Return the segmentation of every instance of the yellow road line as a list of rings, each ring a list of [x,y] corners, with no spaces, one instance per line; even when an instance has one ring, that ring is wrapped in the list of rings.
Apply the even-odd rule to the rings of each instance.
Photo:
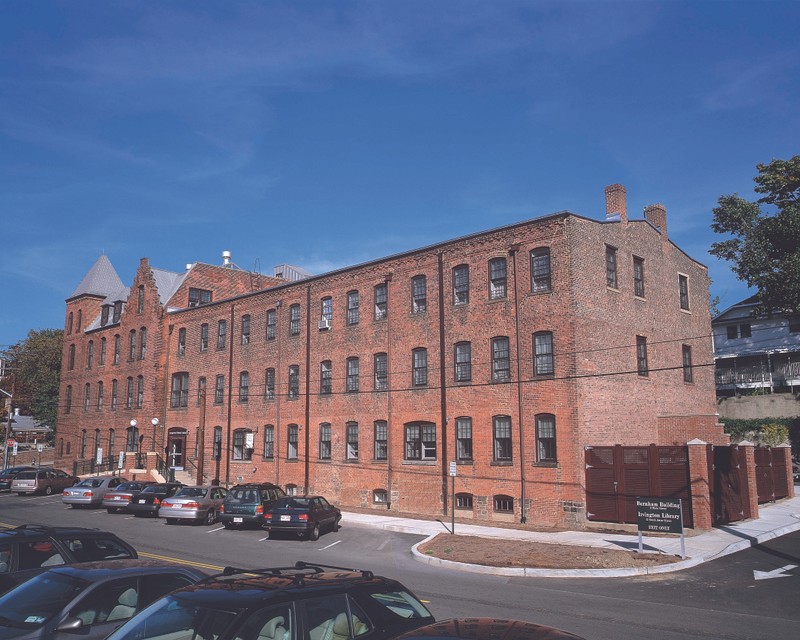
[[[225,567],[186,560],[173,557],[143,552],[139,552],[139,557],[155,559],[202,568],[209,569],[216,571],[222,571]]]

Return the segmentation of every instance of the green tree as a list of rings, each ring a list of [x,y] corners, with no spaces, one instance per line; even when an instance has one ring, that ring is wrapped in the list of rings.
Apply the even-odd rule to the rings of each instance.
[[[31,415],[34,419],[55,429],[57,417],[63,333],[60,329],[47,329],[39,331],[31,330],[26,339],[12,346],[2,354],[10,371],[3,381],[3,388],[10,392],[12,373],[14,377],[14,396],[13,405],[24,415]]]
[[[709,253],[733,263],[733,270],[739,279],[758,290],[758,312],[763,315],[778,312],[800,314],[800,154],[788,160],[776,159],[767,164],[757,164],[759,174],[754,178],[756,192],[764,195],[755,202],[747,201],[736,194],[719,197],[719,206],[713,209],[712,229],[717,233],[728,234],[734,237],[713,244]]]

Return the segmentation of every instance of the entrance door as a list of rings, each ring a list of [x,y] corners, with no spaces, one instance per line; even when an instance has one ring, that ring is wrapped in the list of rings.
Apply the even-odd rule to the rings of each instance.
[[[185,429],[177,429],[175,430],[170,430],[168,437],[168,443],[166,452],[168,465],[175,470],[183,470],[184,466],[184,453],[186,445],[187,434]]]

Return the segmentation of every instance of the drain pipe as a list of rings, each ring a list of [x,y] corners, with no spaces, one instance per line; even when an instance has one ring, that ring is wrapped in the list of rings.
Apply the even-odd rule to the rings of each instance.
[[[527,519],[526,514],[526,497],[525,458],[524,439],[523,416],[523,405],[521,387],[520,338],[519,315],[519,302],[517,284],[517,262],[516,258],[519,250],[519,245],[514,244],[509,249],[509,253],[512,259],[514,278],[514,318],[516,338],[516,370],[518,406],[519,445],[520,453],[520,514],[520,523],[525,524]]]

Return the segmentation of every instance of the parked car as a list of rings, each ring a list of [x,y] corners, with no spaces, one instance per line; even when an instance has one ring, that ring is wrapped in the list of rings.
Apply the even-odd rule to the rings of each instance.
[[[118,476],[105,476],[103,477],[95,477],[83,479],[76,485],[70,488],[65,489],[62,496],[62,503],[70,505],[74,508],[85,506],[89,507],[100,506],[106,493],[127,480]]]
[[[0,593],[6,591],[15,585],[36,575],[53,566],[89,561],[138,558],[138,554],[132,546],[113,533],[98,530],[75,527],[50,527],[34,524],[29,524],[14,528],[0,530]]]
[[[127,511],[130,502],[147,486],[157,483],[154,481],[130,481],[124,482],[113,489],[108,491],[103,498],[102,506],[105,507],[108,513],[114,513],[118,511]]]
[[[22,471],[29,471],[37,469],[34,466],[21,466],[9,467],[1,471],[0,472],[0,491],[10,491],[13,478]]]
[[[137,517],[158,517],[158,513],[162,500],[171,497],[184,485],[180,483],[170,482],[165,483],[155,483],[144,488],[128,505],[128,511],[132,513]]]
[[[142,609],[171,591],[194,583],[205,577],[205,573],[192,567],[165,564],[159,561],[138,559],[81,563],[51,569],[17,586],[0,597],[0,637],[4,640],[43,640],[56,637],[77,637],[88,640],[100,640]]]
[[[463,619],[451,619],[433,623],[403,634],[396,640],[429,640],[433,638],[441,640],[583,640],[583,638],[568,632],[551,627],[522,621],[485,618],[467,618]]]
[[[262,528],[268,530],[271,538],[278,533],[289,533],[315,540],[319,538],[320,533],[324,530],[337,531],[341,517],[341,510],[330,504],[323,496],[286,496],[276,500],[264,515],[264,521]]]
[[[20,472],[14,477],[11,487],[11,491],[20,495],[41,493],[46,495],[50,495],[54,493],[60,493],[67,487],[72,486],[78,482],[79,478],[59,469],[47,468],[42,468]]]
[[[219,508],[222,504],[227,493],[226,489],[216,486],[183,486],[174,496],[162,500],[159,511],[159,517],[166,518],[167,524],[175,524],[183,520],[188,520],[192,522],[203,522],[207,524],[212,524],[217,521]]]
[[[282,488],[270,483],[253,483],[237,485],[230,489],[220,510],[220,520],[226,528],[241,528],[248,525],[262,526],[264,519],[264,513],[271,507],[275,500],[286,495]]]
[[[340,640],[369,635],[370,640],[386,640],[406,631],[434,622],[434,618],[417,597],[399,582],[365,571],[298,562],[295,566],[258,569],[227,568],[224,572],[173,592],[155,603],[108,636],[108,640],[147,640],[153,638],[232,638],[270,640],[296,640],[311,639]]]

